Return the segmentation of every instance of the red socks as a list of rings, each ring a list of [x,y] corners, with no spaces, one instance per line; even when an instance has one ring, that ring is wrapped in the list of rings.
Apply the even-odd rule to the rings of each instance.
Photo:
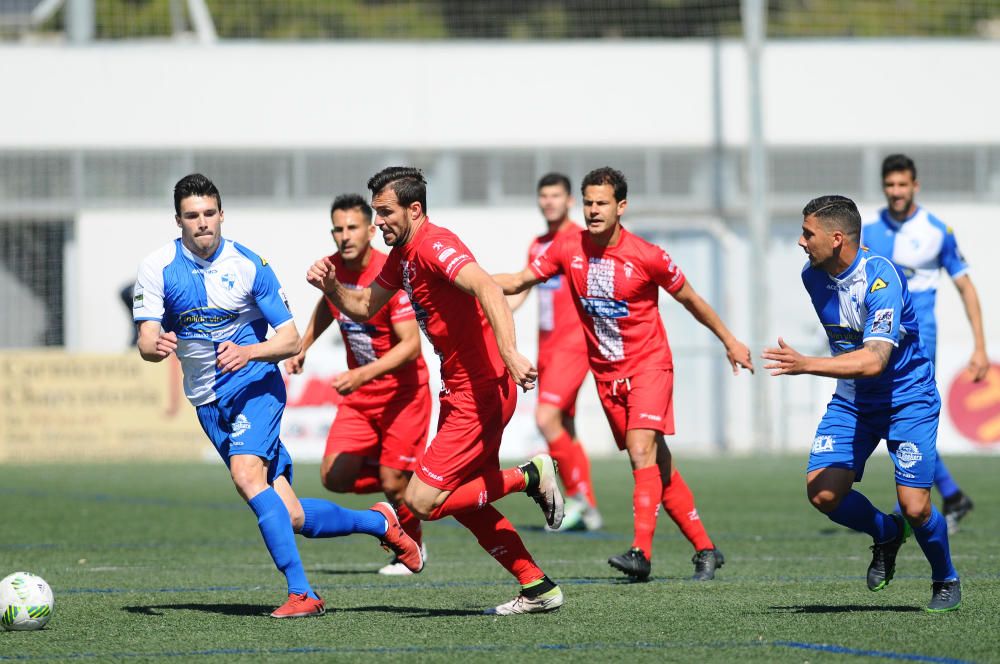
[[[663,487],[659,467],[655,465],[633,471],[635,483],[633,498],[634,534],[633,547],[642,549],[647,558],[651,558],[653,536],[655,531],[657,514],[660,504],[660,499],[663,494]]]
[[[511,493],[525,490],[526,480],[520,468],[490,470],[470,480],[453,490],[445,501],[432,512],[428,520],[435,520],[447,516],[457,516],[462,513],[481,510],[491,503]]]
[[[534,562],[513,526],[504,516],[491,505],[485,505],[481,509],[454,514],[455,519],[471,531],[476,537],[481,547],[497,560],[500,565],[514,576],[522,586],[544,577],[544,573]]]
[[[573,496],[583,494],[591,507],[597,506],[592,487],[589,460],[582,445],[571,437],[568,431],[563,430],[562,434],[548,444],[550,454],[557,464],[560,477],[567,494]]]
[[[398,519],[404,532],[412,538],[416,543],[418,547],[422,545],[422,529],[421,522],[401,500],[395,507]]]
[[[666,511],[697,551],[715,548],[706,531],[695,507],[693,495],[679,472],[675,470],[669,482],[662,490],[662,503]]]

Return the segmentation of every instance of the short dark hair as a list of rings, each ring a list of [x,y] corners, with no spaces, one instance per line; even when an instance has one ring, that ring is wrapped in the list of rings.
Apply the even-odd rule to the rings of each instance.
[[[611,185],[614,190],[614,194],[616,202],[621,202],[627,198],[627,181],[622,171],[606,166],[591,171],[585,176],[581,184],[581,195],[588,186],[592,186]]]
[[[371,177],[366,185],[374,197],[390,185],[400,205],[407,207],[414,202],[420,202],[423,212],[427,212],[426,195],[426,188],[427,182],[421,170],[417,168],[400,166],[391,166],[383,169]]]
[[[883,160],[882,167],[882,176],[883,180],[890,173],[902,171],[909,171],[912,175],[913,180],[917,180],[917,170],[914,162],[911,158],[904,154],[890,154]]]
[[[856,242],[860,242],[861,227],[862,223],[859,211],[854,201],[842,195],[826,195],[812,199],[802,210],[803,217],[814,216],[828,229],[836,229],[840,230]]]
[[[180,213],[180,204],[182,200],[192,196],[215,196],[219,211],[222,211],[221,195],[215,184],[205,176],[199,173],[187,175],[177,182],[174,188],[174,200],[175,212],[179,217]]]
[[[551,172],[542,176],[539,180],[535,191],[540,191],[543,187],[556,186],[562,186],[565,190],[567,194],[571,194],[571,181],[566,175],[556,172]]]
[[[331,216],[335,211],[346,211],[355,209],[359,209],[369,225],[372,221],[372,209],[363,196],[356,193],[338,195],[334,200],[331,206],[330,212]]]

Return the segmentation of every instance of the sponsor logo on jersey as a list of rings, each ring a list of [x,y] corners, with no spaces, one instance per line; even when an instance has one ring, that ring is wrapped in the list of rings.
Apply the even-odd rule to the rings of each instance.
[[[582,256],[577,255],[572,257],[571,264],[571,268],[576,269],[582,269],[584,265],[584,260]]]
[[[436,480],[440,482],[444,480],[443,476],[436,474],[430,471],[426,466],[422,464],[421,467],[422,472],[432,479]]]
[[[232,429],[231,438],[238,438],[246,431],[253,427],[247,417],[242,413],[239,413],[232,424]],[[242,442],[232,442],[231,445],[242,445]]]
[[[593,318],[610,319],[629,317],[628,303],[623,300],[616,300],[604,298],[588,297],[579,298],[584,312]]]
[[[144,291],[143,287],[137,285],[133,292],[133,309],[140,309],[143,307],[144,297]]]
[[[639,413],[639,419],[647,419],[658,422],[662,421],[662,417],[657,415],[646,413]]]
[[[880,309],[875,312],[874,319],[871,328],[871,333],[876,334],[888,334],[891,330],[894,318],[894,309]]]
[[[222,331],[239,317],[238,312],[215,308],[205,307],[200,307],[177,314],[177,332],[183,338],[194,338],[200,336],[210,337]]]
[[[445,269],[446,275],[447,273],[450,277],[453,270],[457,267],[459,263],[469,258],[468,254],[461,254],[451,260],[448,264]]]
[[[877,278],[870,288],[869,293],[873,293],[879,290],[886,288],[887,286],[886,282],[881,279],[882,278]]]
[[[345,318],[338,319],[338,323],[342,330],[346,334],[361,334],[370,335],[376,332],[375,326],[364,322],[357,322],[345,317]]]
[[[261,262],[261,266],[263,267],[268,265],[268,261],[262,257],[259,257]]]
[[[910,469],[918,463],[923,460],[923,456],[916,444],[908,441],[899,444],[896,453],[897,461],[900,467],[904,469]]]
[[[833,436],[825,435],[815,437],[811,452],[814,454],[825,453],[834,451],[835,438]]]
[[[438,255],[439,262],[443,263],[450,257],[455,254],[457,250],[451,247],[448,247]]]

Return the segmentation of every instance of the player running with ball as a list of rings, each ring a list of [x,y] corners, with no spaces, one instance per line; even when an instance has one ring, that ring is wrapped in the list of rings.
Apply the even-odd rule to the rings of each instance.
[[[300,338],[276,276],[267,261],[243,246],[221,236],[223,213],[219,189],[203,175],[196,174],[183,177],[174,187],[175,220],[182,236],[150,254],[140,265],[133,297],[133,318],[139,326],[138,350],[144,360],[157,363],[175,353],[182,363],[186,396],[196,408],[201,426],[228,467],[236,489],[256,515],[260,532],[276,566],[286,576],[289,600],[270,615],[280,619],[324,614],[326,605],[309,584],[296,545],[295,532],[310,538],[334,537],[354,533],[372,534],[417,572],[423,565],[418,545],[404,533],[390,504],[380,503],[365,511],[348,510],[326,500],[298,498],[292,488],[292,461],[278,435],[286,398],[285,387],[276,363],[299,352]],[[276,331],[272,338],[265,337],[269,326]]]
[[[722,341],[735,374],[742,367],[753,370],[748,348],[731,334],[713,309],[696,293],[679,268],[663,250],[627,231],[620,222],[627,206],[627,184],[623,173],[608,167],[592,170],[582,181],[583,206],[586,228],[560,236],[521,273],[494,275],[506,294],[513,294],[562,274],[569,282],[580,317],[584,322],[591,368],[597,381],[598,393],[619,449],[628,451],[635,483],[633,496],[634,536],[632,547],[623,554],[610,557],[608,564],[635,579],[645,580],[651,572],[651,549],[658,511],[661,504],[694,547],[695,580],[711,580],[724,559],[707,534],[695,508],[693,495],[675,466],[663,434],[674,434],[672,357],[658,308],[658,288],[663,288]]]

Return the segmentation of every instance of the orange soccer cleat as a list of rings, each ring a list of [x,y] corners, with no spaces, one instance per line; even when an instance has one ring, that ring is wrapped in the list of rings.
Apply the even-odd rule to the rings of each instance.
[[[420,548],[412,538],[403,531],[393,507],[388,502],[380,502],[373,505],[370,509],[383,515],[387,523],[387,530],[381,541],[383,548],[394,554],[398,560],[413,573],[419,573],[423,568],[424,563]]]
[[[314,616],[320,616],[325,614],[325,604],[323,600],[319,598],[315,599],[311,598],[306,594],[297,594],[291,593],[284,604],[270,614],[274,618],[294,618]]]

